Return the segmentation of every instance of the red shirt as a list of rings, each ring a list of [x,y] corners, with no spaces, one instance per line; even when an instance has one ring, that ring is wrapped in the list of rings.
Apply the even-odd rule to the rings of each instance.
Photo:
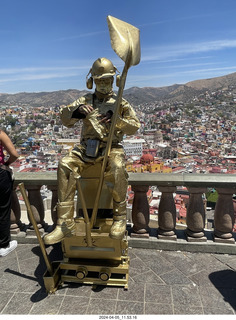
[[[0,164],[4,164],[4,157],[3,148],[1,144],[0,145]]]

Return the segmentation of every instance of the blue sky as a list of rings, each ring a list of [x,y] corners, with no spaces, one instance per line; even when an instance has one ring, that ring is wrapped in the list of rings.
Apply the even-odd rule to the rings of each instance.
[[[108,0],[99,1],[93,0],[0,0],[1,15],[0,24],[0,93],[32,92],[77,89],[81,90],[86,89],[85,78],[93,62],[99,57],[106,57],[112,60],[120,72],[123,68],[123,62],[115,53],[111,47],[106,17],[110,15],[127,22],[140,29],[141,53],[141,63],[129,69],[125,88],[134,87],[158,87],[229,74],[236,71],[236,0],[120,0],[116,1]]]

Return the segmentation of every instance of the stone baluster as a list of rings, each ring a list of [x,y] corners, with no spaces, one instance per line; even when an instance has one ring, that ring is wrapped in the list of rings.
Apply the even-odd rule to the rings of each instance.
[[[176,208],[173,196],[173,192],[175,192],[176,188],[174,187],[158,187],[159,191],[162,192],[162,193],[159,205],[158,214],[158,226],[159,224],[158,233],[158,238],[160,239],[173,240],[177,240],[177,237],[175,233],[176,221]]]
[[[44,208],[43,201],[40,191],[41,185],[25,185],[25,187],[28,192],[28,198],[32,209],[33,215],[34,217],[40,232],[43,233],[43,228],[46,227],[46,224],[44,220],[45,214]],[[34,234],[33,226],[30,222],[30,226],[28,230],[27,228],[27,233],[31,233],[32,230]]]
[[[51,209],[51,216],[53,223],[54,227],[56,225],[57,221],[57,210],[56,206],[58,201],[58,186],[56,185],[50,185],[49,184],[48,189],[52,191]]]
[[[149,223],[150,217],[149,210],[149,206],[147,198],[147,193],[149,188],[150,187],[146,186],[133,185],[132,187],[132,191],[134,191],[134,196],[132,210],[133,232],[132,234],[131,232],[131,237],[144,237],[148,238],[149,236]]]
[[[21,210],[18,197],[17,198],[16,189],[16,185],[13,189],[12,195],[11,212],[10,220],[11,222],[10,230],[11,234],[17,234],[23,229],[24,225],[21,221]]]
[[[215,209],[214,218],[214,223],[215,227],[214,232],[214,238],[215,242],[235,243],[235,241],[232,235],[232,232],[235,218],[234,215],[234,210],[232,196],[235,192],[235,189],[217,188],[218,196],[218,197]]]
[[[204,232],[205,222],[205,209],[204,202],[202,196],[202,194],[206,192],[207,189],[205,188],[188,187],[188,191],[190,192],[190,196],[188,205],[187,210],[187,214],[186,221],[187,227],[186,232],[187,240],[191,242],[197,242],[201,241],[202,242],[207,241],[207,237],[206,239]]]

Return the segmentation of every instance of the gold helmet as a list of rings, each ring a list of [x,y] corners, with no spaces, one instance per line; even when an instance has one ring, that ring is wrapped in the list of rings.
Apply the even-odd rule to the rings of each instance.
[[[105,58],[98,58],[93,64],[91,69],[86,77],[86,81],[87,87],[88,89],[92,89],[93,85],[93,79],[99,79],[103,78],[112,77],[116,74],[117,69],[112,63],[109,59]],[[91,76],[88,80],[88,77],[91,72]]]

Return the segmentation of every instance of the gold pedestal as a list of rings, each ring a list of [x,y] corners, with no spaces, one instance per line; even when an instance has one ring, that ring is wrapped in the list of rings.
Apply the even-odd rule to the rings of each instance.
[[[62,242],[62,248],[64,256],[63,261],[53,263],[54,275],[49,275],[47,271],[44,275],[44,282],[47,292],[51,293],[56,291],[59,285],[65,282],[85,283],[86,284],[98,285],[121,286],[128,290],[128,276],[129,268],[128,245],[127,237],[121,240],[114,240],[109,237],[109,233],[113,220],[114,219],[98,219],[94,227],[91,231],[92,242],[92,246],[88,246],[86,240],[86,226],[83,218],[76,218],[76,234],[70,237],[66,237]]]

